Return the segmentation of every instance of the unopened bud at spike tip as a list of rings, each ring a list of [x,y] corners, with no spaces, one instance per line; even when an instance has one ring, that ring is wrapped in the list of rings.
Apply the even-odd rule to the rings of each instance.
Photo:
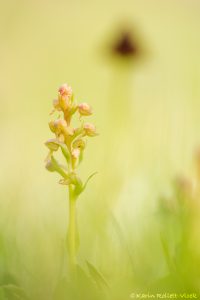
[[[62,85],[61,85],[58,91],[60,94],[60,95],[65,96],[63,95],[70,97],[72,96],[72,88],[66,83]]]

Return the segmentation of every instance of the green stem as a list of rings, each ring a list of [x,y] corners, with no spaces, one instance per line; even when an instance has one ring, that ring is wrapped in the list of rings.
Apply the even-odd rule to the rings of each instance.
[[[76,253],[77,247],[76,242],[77,238],[76,237],[77,233],[76,222],[76,198],[74,194],[73,186],[71,185],[69,185],[69,219],[68,236],[68,240],[69,256],[69,260],[71,269],[74,270],[76,265]]]

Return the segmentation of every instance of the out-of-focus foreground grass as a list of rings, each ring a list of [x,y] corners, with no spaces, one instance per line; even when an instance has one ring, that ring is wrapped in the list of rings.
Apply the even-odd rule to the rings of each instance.
[[[1,100],[0,121],[1,144],[0,151],[1,162],[0,217],[0,299],[29,299],[38,300],[53,299],[94,300],[99,299],[128,300],[133,292],[199,292],[200,278],[199,200],[198,181],[195,176],[193,155],[200,142],[199,100],[200,96],[200,41],[199,37],[200,17],[200,1],[158,0],[92,1],[20,1],[1,1],[0,33],[0,96]],[[100,135],[89,143],[81,170],[83,178],[95,170],[99,174],[90,182],[87,190],[78,202],[78,218],[81,242],[79,253],[80,272],[77,284],[66,281],[62,266],[68,214],[67,191],[56,183],[60,179],[54,174],[48,174],[43,163],[46,153],[44,142],[51,135],[48,128],[49,114],[56,89],[62,82],[69,82],[78,98],[88,101],[94,108],[95,114],[91,119],[96,123]],[[135,32],[144,50],[143,57],[128,64],[110,56],[108,48],[115,36],[125,25]],[[185,184],[171,184],[174,178],[186,176],[196,181],[195,192],[185,191]]]

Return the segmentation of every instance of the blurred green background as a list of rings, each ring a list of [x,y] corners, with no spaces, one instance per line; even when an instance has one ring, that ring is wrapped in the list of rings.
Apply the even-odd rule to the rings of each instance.
[[[92,263],[109,282],[109,296],[91,296],[91,299],[127,300],[134,291],[157,290],[186,291],[195,292],[199,290],[200,278],[198,273],[200,248],[199,231],[199,208],[198,199],[192,201],[192,210],[187,202],[185,211],[171,183],[178,176],[187,176],[194,179],[194,185],[198,186],[193,156],[200,143],[200,120],[199,116],[200,84],[200,40],[199,36],[200,20],[200,0],[143,0],[105,1],[77,0],[11,1],[1,1],[0,24],[0,95],[1,99],[0,120],[1,145],[0,150],[1,163],[0,200],[0,294],[0,299],[27,299],[18,290],[13,292],[16,286],[24,289],[28,299],[72,299],[77,300],[79,296],[69,297],[54,293],[62,270],[63,243],[66,233],[68,214],[67,191],[57,183],[60,177],[45,171],[44,161],[47,151],[43,143],[52,136],[48,126],[53,99],[57,96],[57,89],[64,81],[71,85],[78,100],[90,103],[95,111],[91,119],[96,125],[100,135],[88,142],[85,157],[80,172],[84,180],[91,172],[98,171],[78,203],[78,221],[80,230],[81,246],[79,250],[79,263],[84,268],[86,260]],[[142,56],[127,60],[121,57],[115,57],[110,47],[124,29],[130,30],[133,39],[143,50]],[[161,199],[175,199],[179,213],[160,207]],[[175,257],[186,272],[172,267]],[[161,278],[165,278],[170,274],[170,280],[160,284]],[[89,296],[83,294],[81,299],[90,300]],[[11,284],[11,291],[4,290]]]

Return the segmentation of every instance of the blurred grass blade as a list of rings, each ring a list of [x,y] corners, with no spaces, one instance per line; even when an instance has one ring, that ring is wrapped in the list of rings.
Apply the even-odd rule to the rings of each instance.
[[[0,300],[8,300],[8,299],[5,295],[4,291],[2,287],[0,287]]]
[[[12,284],[7,284],[9,285],[4,285],[0,286],[0,298],[1,296],[1,291],[3,291],[4,298],[1,299],[7,300],[5,299],[14,300],[28,300],[28,298],[25,293],[25,291],[21,288],[17,286]]]
[[[94,265],[87,261],[86,261],[89,272],[91,276],[96,283],[99,287],[100,288],[104,288],[105,286],[108,290],[109,286],[106,280],[102,274],[97,269]]]
[[[91,300],[101,300],[106,298],[102,297],[102,293],[98,288],[96,284],[88,274],[78,265],[77,264],[76,275],[77,276],[70,278],[64,277],[59,281],[55,291],[54,294],[53,300],[86,300],[84,299]]]
[[[165,259],[168,266],[170,272],[173,273],[175,271],[176,267],[174,262],[169,252],[169,249],[166,241],[162,235],[163,234],[160,234],[160,238],[164,254]]]
[[[125,238],[120,225],[118,221],[117,222],[115,215],[114,217],[113,213],[110,213],[111,220],[116,233],[117,233],[117,234],[119,238],[119,240],[122,246],[126,251],[130,262],[132,267],[133,272],[135,272],[135,268],[133,260],[131,253],[127,244],[126,238]]]

